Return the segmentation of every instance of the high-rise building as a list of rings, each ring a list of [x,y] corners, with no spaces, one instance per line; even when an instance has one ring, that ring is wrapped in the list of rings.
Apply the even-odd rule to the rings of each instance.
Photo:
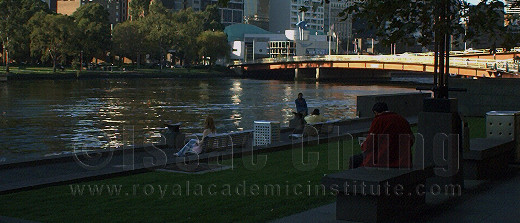
[[[54,11],[58,13],[68,15],[72,15],[80,6],[91,3],[97,3],[103,6],[109,13],[109,21],[113,28],[115,24],[126,21],[128,17],[128,2],[131,0],[48,0],[50,5],[55,5],[56,7]]]
[[[271,6],[269,10],[269,31],[276,33],[282,33],[286,30],[293,29],[297,29],[298,22],[305,20],[308,29],[320,31],[324,31],[324,8],[320,0],[271,0]],[[307,11],[302,13],[301,11],[304,7]]]
[[[165,7],[171,10],[176,11],[182,10],[186,9],[191,8],[196,11],[200,11],[201,9],[201,0],[161,0],[161,1]]]
[[[50,10],[55,12],[56,10],[56,1],[54,0],[41,0],[44,2],[48,4],[49,6],[49,8]]]
[[[330,0],[330,3],[324,5],[324,32],[326,33],[330,31],[337,35],[339,39],[343,40],[347,40],[348,38],[352,36],[352,16],[350,15],[347,16],[346,20],[343,19],[345,18],[338,15],[345,9],[353,4],[354,0]]]
[[[221,6],[219,9],[221,17],[221,24],[225,25],[226,26],[238,23],[243,23],[244,19],[244,0],[229,0],[229,1],[225,7]],[[208,5],[213,4],[218,4],[219,0],[201,0],[201,5],[200,10],[204,10]]]
[[[505,13],[504,18],[505,16],[504,25],[506,26],[511,30],[515,32],[520,32],[520,19],[518,19],[518,18],[520,14],[520,0],[513,0],[511,1],[506,1]]]
[[[244,23],[254,25],[264,29],[267,30],[269,29],[269,6],[270,0],[244,0]]]
[[[219,10],[221,19],[220,23],[226,26],[237,23],[242,23],[244,20],[244,0],[229,0],[226,6],[219,6]],[[191,8],[195,11],[201,11],[205,10],[208,5],[218,4],[219,0],[161,0],[164,6],[169,9],[176,11]]]

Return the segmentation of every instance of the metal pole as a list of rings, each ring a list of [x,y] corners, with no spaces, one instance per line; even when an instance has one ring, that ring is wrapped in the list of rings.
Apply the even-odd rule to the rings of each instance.
[[[6,73],[9,73],[10,72],[9,67],[9,62],[10,64],[9,57],[9,38],[7,35],[7,39],[6,43],[7,47],[5,47],[6,51]]]
[[[328,8],[328,25],[329,31],[328,35],[329,39],[329,55],[331,55],[332,50],[331,43],[332,39],[331,22],[331,6],[329,1]]]
[[[339,53],[339,35],[336,34],[336,55],[340,54]]]
[[[253,46],[252,44],[253,51],[252,55],[253,63],[255,60],[255,41],[253,38],[253,44],[252,42]]]
[[[349,45],[351,44],[350,41],[350,35],[347,34],[347,49],[346,47],[347,51],[347,55],[349,55]]]

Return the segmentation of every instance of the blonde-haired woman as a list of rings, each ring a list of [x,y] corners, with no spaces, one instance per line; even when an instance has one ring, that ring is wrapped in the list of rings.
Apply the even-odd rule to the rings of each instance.
[[[196,139],[192,139],[181,149],[176,153],[175,152],[175,156],[179,156],[181,157],[185,155],[187,153],[194,153],[199,154],[203,151],[202,150],[201,146],[206,136],[212,136],[216,134],[216,128],[214,123],[214,119],[210,116],[207,116],[205,120],[204,125],[204,129],[202,138],[200,141]]]

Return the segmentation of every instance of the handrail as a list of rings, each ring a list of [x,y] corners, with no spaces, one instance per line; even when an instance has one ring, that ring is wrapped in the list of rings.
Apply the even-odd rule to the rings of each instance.
[[[300,56],[276,58],[265,58],[247,62],[234,62],[235,66],[243,65],[260,64],[286,63],[297,62],[364,62],[387,63],[417,64],[424,65],[433,65],[434,62],[433,55],[429,56],[418,56],[415,54],[401,54],[399,55],[332,55],[310,56]],[[454,57],[450,57],[450,66],[457,67],[479,69],[486,69],[498,71],[512,72],[519,73],[519,64],[512,59],[506,60],[480,59]]]

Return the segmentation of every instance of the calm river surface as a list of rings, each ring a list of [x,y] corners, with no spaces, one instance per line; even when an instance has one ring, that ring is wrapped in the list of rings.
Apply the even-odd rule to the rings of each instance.
[[[189,133],[201,132],[203,121],[206,115],[211,115],[215,118],[218,132],[222,132],[252,129],[254,120],[276,120],[286,126],[295,108],[294,102],[299,92],[304,93],[310,111],[315,108],[319,108],[324,116],[330,119],[339,119],[356,117],[356,97],[360,95],[406,92],[415,92],[414,88],[368,85],[370,86],[353,86],[345,84],[293,82],[270,80],[226,79],[91,79],[89,80],[59,80],[15,81],[0,84],[0,163],[40,157],[70,152],[75,148],[100,148],[115,147],[131,143],[139,145],[160,140],[159,133],[164,132],[164,122],[183,122],[183,131]]]

